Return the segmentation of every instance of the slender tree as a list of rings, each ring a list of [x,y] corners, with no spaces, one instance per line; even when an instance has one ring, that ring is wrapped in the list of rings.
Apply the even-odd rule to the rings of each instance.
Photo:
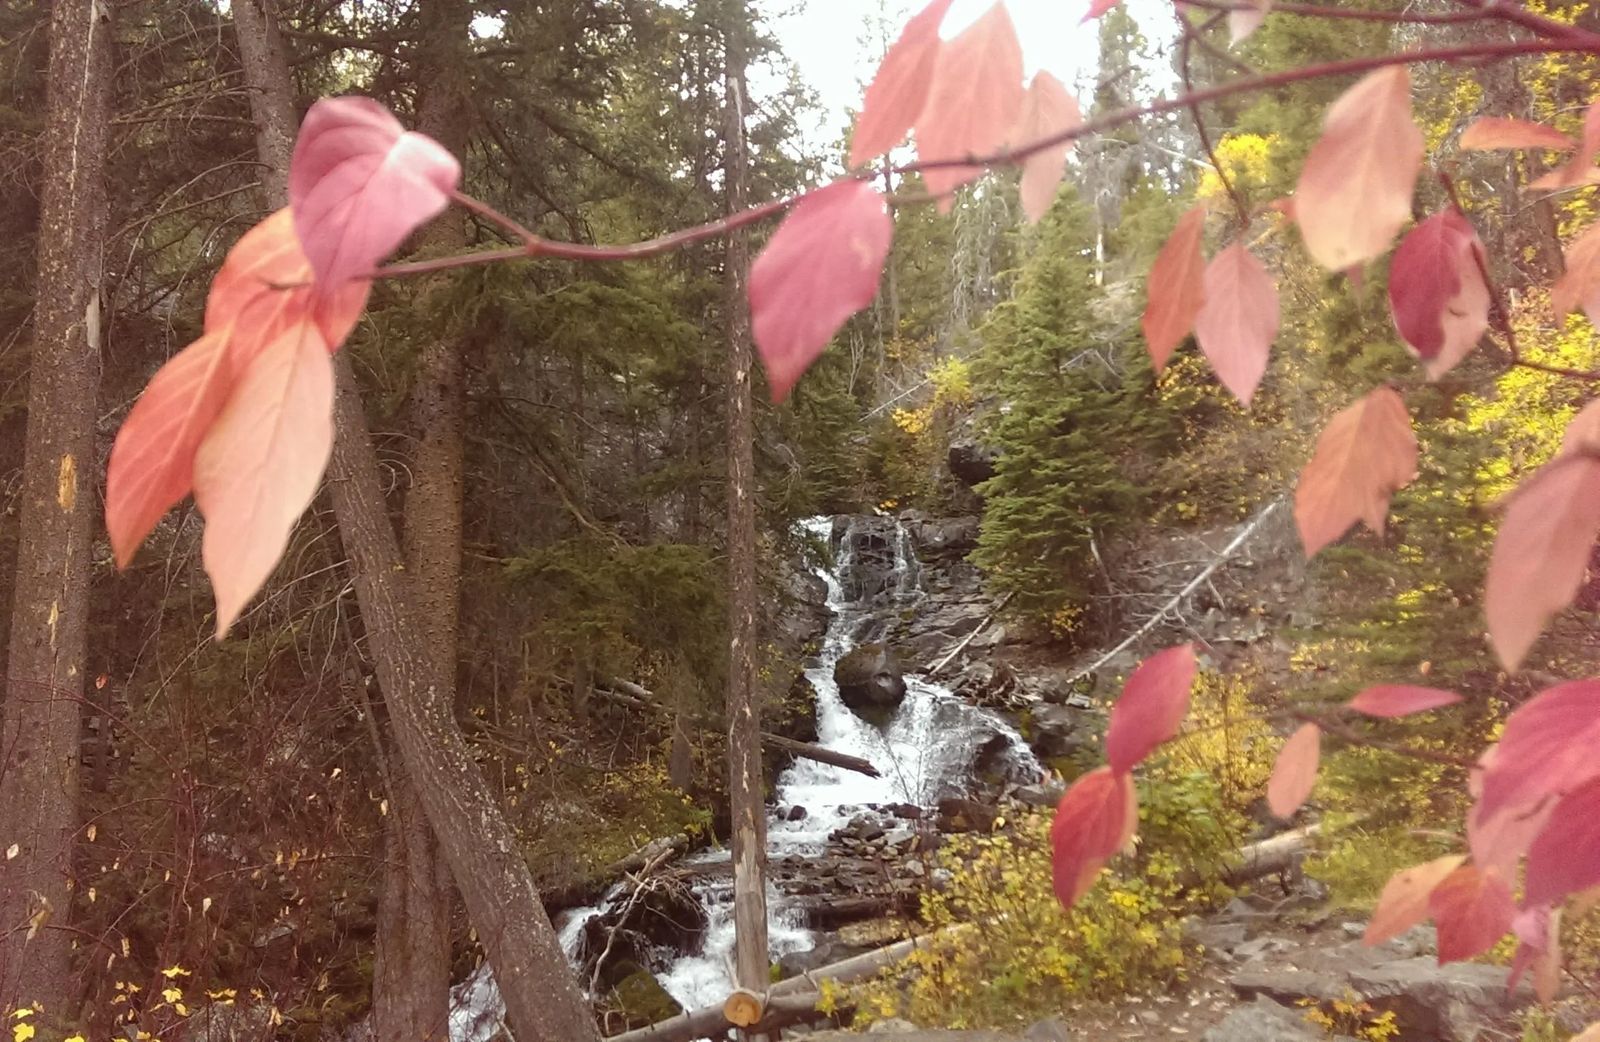
[[[351,561],[358,603],[402,762],[458,886],[504,997],[513,1032],[522,1040],[570,1042],[599,1039],[597,1028],[540,901],[516,838],[475,763],[449,707],[438,696],[413,580],[406,572],[400,543],[387,511],[376,453],[347,352],[335,356],[337,385],[334,446],[329,468],[330,488],[342,539]],[[273,54],[272,12],[259,0],[244,0],[233,7],[258,120],[272,120],[271,132],[260,135],[262,142],[292,141],[293,99],[281,48]],[[277,168],[279,184],[286,184],[287,157],[264,152],[262,162]]]
[[[56,0],[51,10],[47,114],[34,331],[16,575],[4,700],[0,715],[0,1008],[37,1003],[60,1015],[63,998],[74,995],[70,933],[64,929],[71,908],[73,844],[78,827],[79,748],[94,528],[95,431],[100,370],[102,253],[107,216],[104,168],[110,121],[112,12],[105,0]]]

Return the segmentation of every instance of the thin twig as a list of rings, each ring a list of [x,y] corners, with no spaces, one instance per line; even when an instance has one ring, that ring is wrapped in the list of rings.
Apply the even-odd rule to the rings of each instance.
[[[1189,108],[1198,137],[1215,173],[1225,190],[1235,209],[1242,234],[1248,230],[1251,218],[1246,204],[1224,169],[1205,124],[1199,103],[1194,103]],[[1180,71],[1185,93],[1192,96],[1195,92],[1192,80],[1191,63],[1191,45],[1196,38],[1211,29],[1227,16],[1227,12],[1216,12],[1197,28],[1175,7],[1174,14],[1181,28],[1180,57]]]

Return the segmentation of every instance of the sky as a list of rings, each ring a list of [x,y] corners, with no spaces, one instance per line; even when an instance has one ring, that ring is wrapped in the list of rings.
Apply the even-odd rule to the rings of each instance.
[[[803,80],[818,93],[824,110],[816,126],[803,128],[810,144],[823,146],[838,139],[851,109],[856,108],[880,58],[882,42],[865,42],[869,12],[877,7],[875,0],[791,0],[786,13],[772,16],[769,23],[788,57],[795,63]],[[1088,0],[1005,0],[1022,44],[1027,76],[1044,67],[1082,97],[1095,78],[1098,48],[1094,23],[1080,25]],[[1168,35],[1159,18],[1171,10],[1169,0],[1129,0],[1131,10],[1152,43]],[[947,39],[959,33],[991,7],[995,0],[956,0],[941,29]],[[884,0],[896,32],[925,0]]]

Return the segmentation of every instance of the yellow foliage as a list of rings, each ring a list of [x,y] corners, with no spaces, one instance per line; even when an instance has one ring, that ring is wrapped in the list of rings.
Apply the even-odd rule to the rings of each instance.
[[[1277,154],[1277,136],[1246,133],[1225,135],[1216,145],[1216,156],[1223,170],[1234,185],[1247,196],[1258,195],[1269,184],[1282,157]],[[1228,197],[1222,181],[1214,169],[1207,167],[1201,176],[1197,191],[1198,198],[1210,202],[1220,202]]]

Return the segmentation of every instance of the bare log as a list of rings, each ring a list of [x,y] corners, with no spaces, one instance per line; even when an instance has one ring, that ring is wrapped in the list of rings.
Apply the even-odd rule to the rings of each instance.
[[[1231,887],[1272,875],[1292,870],[1311,851],[1313,840],[1321,829],[1318,823],[1303,828],[1293,830],[1241,848],[1222,873],[1222,881]]]
[[[543,891],[543,898],[546,908],[563,909],[593,902],[613,882],[648,866],[652,869],[661,867],[688,848],[691,839],[687,834],[681,833],[674,836],[658,838],[626,856],[589,874],[581,880]]]
[[[799,741],[768,732],[761,732],[761,742],[764,747],[877,778],[881,776],[879,770],[868,760],[831,750],[819,745]],[[647,710],[661,714],[669,714],[670,710],[657,699],[653,692],[633,682],[617,679],[610,679],[596,689],[596,693],[609,700],[628,707]],[[691,722],[708,730],[722,730],[722,724],[691,717]]]

